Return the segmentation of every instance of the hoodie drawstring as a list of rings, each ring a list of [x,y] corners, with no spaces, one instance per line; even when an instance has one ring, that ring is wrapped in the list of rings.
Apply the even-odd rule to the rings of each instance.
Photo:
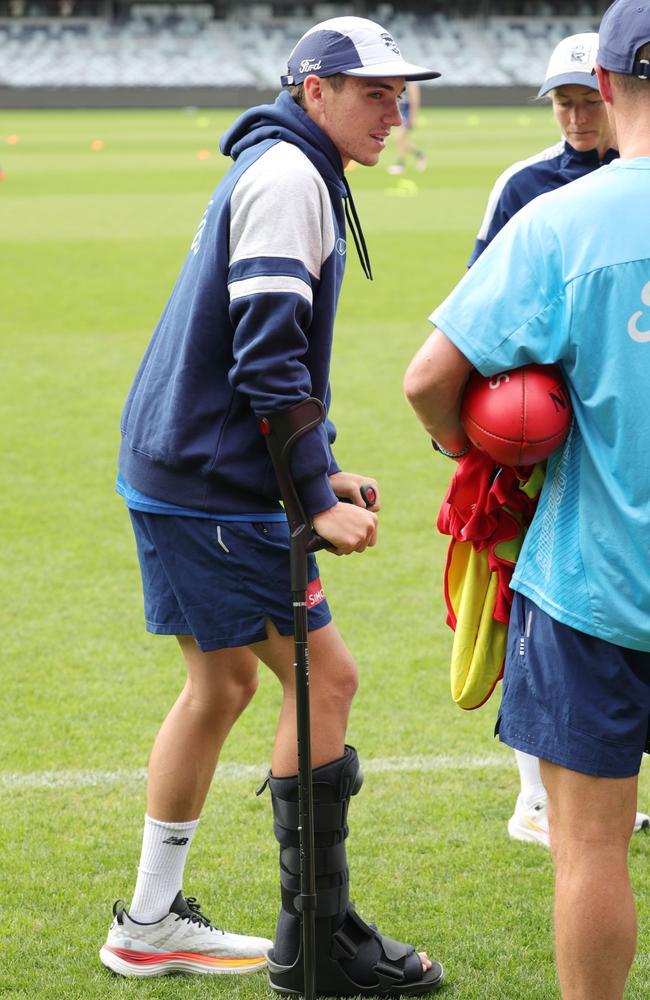
[[[344,197],[346,217],[350,231],[352,235],[360,262],[365,275],[368,280],[373,280],[371,265],[369,255],[359,219],[349,185],[346,178],[343,176],[343,182],[345,187],[346,193]]]

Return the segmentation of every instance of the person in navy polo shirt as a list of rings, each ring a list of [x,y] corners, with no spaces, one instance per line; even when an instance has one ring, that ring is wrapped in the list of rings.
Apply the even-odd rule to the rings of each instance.
[[[555,118],[562,134],[560,141],[523,161],[516,162],[498,177],[489,196],[484,217],[469,262],[470,267],[504,225],[525,205],[540,194],[556,189],[610,162],[618,156],[611,125],[593,71],[598,41],[597,32],[586,32],[566,37],[556,46],[549,60],[545,77],[537,96],[550,99]]]

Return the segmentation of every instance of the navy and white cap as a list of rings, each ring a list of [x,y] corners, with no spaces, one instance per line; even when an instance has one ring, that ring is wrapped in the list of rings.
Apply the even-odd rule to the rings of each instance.
[[[537,96],[542,97],[555,88],[563,85],[576,84],[598,90],[597,80],[593,73],[598,47],[599,37],[596,32],[585,32],[566,37],[556,46],[549,60],[544,81]]]
[[[599,30],[599,44],[596,62],[605,69],[617,73],[636,76],[643,79],[650,79],[650,62],[646,59],[636,59],[639,48],[650,41],[650,2],[641,3],[637,0],[618,0],[607,9],[602,19]]]
[[[439,72],[405,61],[391,34],[378,24],[368,19],[350,16],[329,19],[318,24],[303,35],[289,56],[287,73],[281,77],[281,86],[292,86],[302,83],[307,76],[313,74],[319,77],[326,77],[341,73],[358,77],[403,77],[407,80],[423,80],[440,77]]]

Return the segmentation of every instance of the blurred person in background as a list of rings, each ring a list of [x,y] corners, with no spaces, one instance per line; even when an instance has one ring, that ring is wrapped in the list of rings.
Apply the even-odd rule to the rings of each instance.
[[[398,153],[398,160],[387,168],[390,175],[398,175],[405,172],[409,155],[414,157],[416,169],[423,172],[426,168],[427,160],[423,151],[412,143],[412,137],[419,112],[421,100],[421,90],[418,82],[408,82],[400,102],[400,113],[403,121],[395,130],[395,141]]]

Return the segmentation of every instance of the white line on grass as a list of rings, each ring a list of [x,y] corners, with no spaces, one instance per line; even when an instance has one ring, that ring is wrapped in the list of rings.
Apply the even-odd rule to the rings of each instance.
[[[0,791],[14,791],[35,789],[101,787],[112,785],[140,784],[146,780],[146,769],[116,769],[112,770],[57,770],[20,773],[0,773]],[[362,770],[367,773],[428,772],[456,770],[474,770],[478,768],[499,768],[512,767],[511,755],[506,753],[481,755],[453,754],[402,756],[368,759],[362,762]],[[261,764],[251,765],[236,763],[225,763],[218,768],[215,781],[262,780],[268,769],[268,765]]]

